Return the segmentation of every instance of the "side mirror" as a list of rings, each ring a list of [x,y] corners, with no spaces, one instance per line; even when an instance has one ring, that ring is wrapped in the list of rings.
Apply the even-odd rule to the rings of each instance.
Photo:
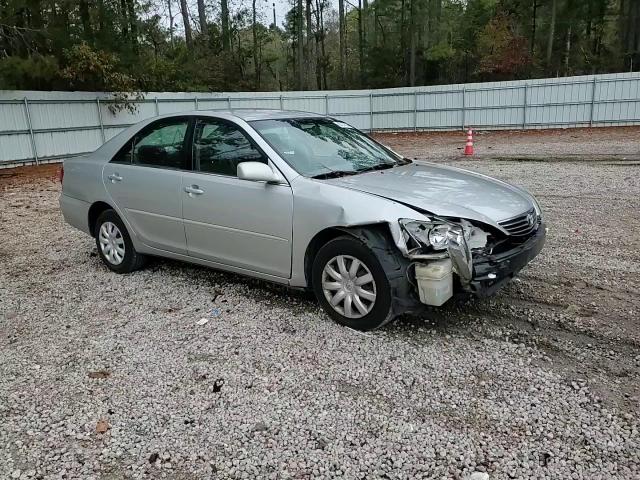
[[[265,163],[248,161],[238,164],[237,169],[237,177],[244,180],[273,183],[279,183],[281,180],[280,176],[278,175]]]

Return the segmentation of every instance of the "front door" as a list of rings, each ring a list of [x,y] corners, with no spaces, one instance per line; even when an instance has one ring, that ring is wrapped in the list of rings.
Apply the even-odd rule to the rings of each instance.
[[[131,139],[103,169],[103,180],[107,190],[117,206],[141,241],[148,246],[177,253],[186,254],[186,241],[182,217],[182,174],[189,166],[189,158],[186,139],[189,122],[187,117],[158,120],[147,126]]]
[[[192,151],[194,171],[183,173],[183,215],[189,255],[228,265],[283,278],[290,278],[291,258],[293,195],[289,184],[269,184],[238,179],[236,175],[237,165],[244,161],[256,161],[268,163],[268,159],[241,129],[233,123],[224,120],[200,118],[195,121]]]

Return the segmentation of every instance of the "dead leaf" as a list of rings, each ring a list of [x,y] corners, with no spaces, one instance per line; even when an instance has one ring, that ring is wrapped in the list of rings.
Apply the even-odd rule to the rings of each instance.
[[[101,434],[105,433],[110,429],[110,425],[109,424],[106,420],[102,419],[97,422],[96,428],[96,432]]]
[[[110,376],[110,372],[105,370],[100,370],[98,371],[93,371],[88,373],[88,377],[90,378],[97,379],[102,379],[107,378]]]

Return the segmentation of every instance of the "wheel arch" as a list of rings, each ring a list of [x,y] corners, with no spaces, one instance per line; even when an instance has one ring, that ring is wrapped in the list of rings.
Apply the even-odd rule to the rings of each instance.
[[[98,201],[93,203],[89,209],[88,214],[88,223],[89,231],[92,237],[94,238],[95,224],[100,214],[107,210],[111,209],[115,210],[112,206],[107,203],[103,201]]]
[[[372,236],[378,239],[385,238],[389,239],[390,245],[395,248],[389,228],[387,223],[371,223],[354,226],[336,226],[328,227],[322,230],[315,235],[308,244],[305,252],[304,263],[304,268],[306,283],[308,288],[312,288],[312,268],[314,260],[319,250],[328,242],[340,236],[349,235],[359,240],[370,247],[372,246]]]

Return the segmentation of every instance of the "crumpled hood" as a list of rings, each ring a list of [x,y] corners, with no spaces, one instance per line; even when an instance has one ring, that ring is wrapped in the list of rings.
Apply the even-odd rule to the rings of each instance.
[[[438,216],[467,218],[495,225],[500,221],[522,214],[534,206],[529,194],[516,187],[480,174],[456,168],[427,163],[413,163],[409,165],[328,180],[333,184],[384,197],[431,213]]]

